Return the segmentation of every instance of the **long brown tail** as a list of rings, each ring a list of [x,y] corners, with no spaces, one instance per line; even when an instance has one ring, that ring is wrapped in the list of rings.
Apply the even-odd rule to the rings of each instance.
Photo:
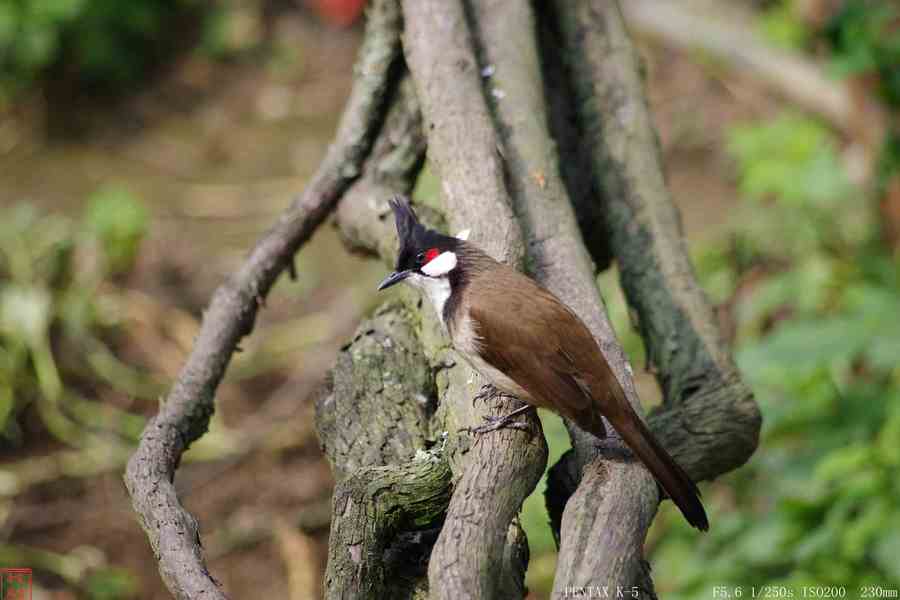
[[[625,403],[626,408],[620,422],[611,422],[631,449],[640,459],[653,475],[692,526],[702,531],[708,530],[709,526],[707,515],[700,499],[700,492],[696,485],[687,474],[658,442],[636,413]]]

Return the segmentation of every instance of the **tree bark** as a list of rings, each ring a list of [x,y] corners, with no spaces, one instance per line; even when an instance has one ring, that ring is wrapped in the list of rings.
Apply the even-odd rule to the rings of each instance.
[[[481,74],[463,4],[458,0],[406,0],[403,5],[405,22],[404,51],[416,85],[428,137],[430,165],[441,179],[442,203],[452,232],[470,227],[470,239],[495,258],[518,266],[524,251],[520,226],[513,214],[498,139],[485,98]],[[429,580],[432,598],[519,597],[524,589],[525,558],[518,548],[522,534],[512,522],[525,498],[537,484],[546,464],[546,445],[536,416],[526,416],[530,431],[504,430],[476,438],[455,433],[461,428],[480,425],[489,408],[496,414],[509,414],[519,403],[508,396],[488,407],[476,405],[472,400],[483,381],[466,365],[459,363],[446,371],[447,385],[441,404],[443,425],[450,434],[451,461],[454,471],[455,490],[429,564]]]
[[[358,175],[381,124],[400,49],[400,10],[395,0],[377,0],[371,7],[367,38],[358,63],[356,80],[334,143],[307,189],[259,242],[239,270],[216,291],[204,315],[202,327],[188,359],[161,407],[159,414],[146,425],[135,453],[129,461],[124,478],[136,512],[158,559],[160,575],[173,596],[182,599],[206,598],[219,599],[227,598],[205,566],[196,519],[181,506],[172,482],[183,452],[206,431],[214,408],[215,391],[240,340],[251,332],[258,309],[280,273],[292,263],[294,255],[333,208],[343,192]]]
[[[597,9],[583,2],[573,11],[573,4],[559,1],[561,23],[576,89],[576,109],[585,129],[596,177],[604,195],[604,211],[608,219],[610,245],[619,262],[621,282],[647,348],[649,364],[663,390],[664,406],[649,419],[672,453],[695,479],[711,479],[743,464],[756,448],[761,419],[751,391],[741,380],[730,353],[717,328],[713,310],[696,279],[684,241],[680,219],[666,186],[658,143],[644,95],[637,57],[615,3],[604,3]]]
[[[632,379],[632,370],[607,317],[595,281],[595,269],[586,250],[560,174],[559,159],[551,139],[535,36],[516,36],[515,31],[535,31],[534,17],[530,5],[483,0],[476,2],[476,22],[481,28],[485,57],[495,68],[492,85],[504,92],[495,102],[497,118],[504,138],[504,152],[517,212],[528,234],[529,265],[535,278],[572,308],[590,328],[636,411],[642,411]],[[624,589],[637,579],[644,538],[658,503],[657,488],[651,475],[639,462],[632,460],[612,427],[606,423],[610,438],[604,441],[605,451],[599,452],[596,438],[567,422],[582,474],[576,497],[563,515],[556,590],[599,584],[610,584]],[[634,506],[645,507],[637,515]]]
[[[666,189],[658,144],[642,88],[638,60],[615,3],[572,3],[559,0],[554,5],[576,94],[575,108],[591,153],[594,176],[602,190],[612,252],[619,260],[623,290],[639,321],[639,329],[648,349],[648,360],[662,387],[665,406],[650,418],[650,427],[676,459],[695,480],[712,478],[742,465],[757,447],[761,419],[751,392],[741,381],[727,347],[716,330],[714,314],[695,278],[683,239],[680,218]],[[561,522],[560,569],[554,590],[559,593],[572,578],[591,577],[589,553],[582,551],[587,547],[621,551],[622,536],[603,527],[581,544],[568,545],[567,516],[573,516],[569,523],[582,522],[596,512],[594,502],[583,502],[582,484],[565,509]],[[607,581],[614,585],[638,585],[645,572],[637,559],[654,500],[646,494],[635,523],[630,523],[630,530],[638,533],[628,545],[633,564],[620,563]],[[576,453],[563,458],[582,463]],[[564,498],[566,492],[557,490],[554,495]]]

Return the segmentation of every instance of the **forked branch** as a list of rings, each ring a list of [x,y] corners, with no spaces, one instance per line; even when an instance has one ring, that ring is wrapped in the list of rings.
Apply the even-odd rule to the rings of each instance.
[[[251,332],[258,309],[280,273],[292,263],[294,254],[324,220],[348,186],[356,178],[380,128],[399,56],[401,19],[396,0],[376,0],[370,9],[369,32],[357,65],[355,84],[346,108],[335,141],[310,184],[255,247],[241,268],[216,291],[203,319],[202,327],[189,357],[156,416],[147,425],[125,472],[125,482],[134,507],[158,559],[161,577],[174,596],[180,599],[225,599],[225,595],[207,569],[201,549],[198,522],[179,502],[173,482],[183,452],[206,431],[214,408],[215,391],[241,338]]]

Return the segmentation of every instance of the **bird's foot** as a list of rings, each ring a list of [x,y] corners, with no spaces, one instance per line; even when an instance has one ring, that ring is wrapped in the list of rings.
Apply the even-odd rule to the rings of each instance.
[[[529,425],[525,422],[513,420],[518,416],[526,412],[535,409],[529,405],[525,405],[504,416],[499,416],[487,415],[483,417],[485,424],[478,427],[470,427],[461,429],[473,434],[483,434],[505,428],[524,430],[529,430]]]
[[[529,427],[527,423],[510,419],[509,415],[501,417],[497,417],[489,415],[484,417],[486,423],[478,427],[473,427],[465,428],[470,434],[483,434],[505,428],[524,430],[528,430]]]
[[[503,394],[491,383],[484,383],[479,392],[473,397],[472,404],[474,407],[478,400],[482,400],[486,403]]]

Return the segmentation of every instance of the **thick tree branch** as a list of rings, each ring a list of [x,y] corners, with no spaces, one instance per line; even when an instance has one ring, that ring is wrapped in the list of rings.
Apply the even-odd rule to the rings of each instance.
[[[666,187],[658,144],[645,98],[636,57],[616,3],[557,3],[577,89],[577,105],[592,153],[595,174],[603,190],[612,248],[619,262],[622,285],[628,301],[638,317],[640,332],[646,343],[649,361],[663,390],[664,408],[650,416],[650,424],[683,467],[696,479],[708,479],[738,467],[748,459],[757,446],[761,417],[750,390],[741,380],[727,346],[718,331],[711,306],[697,282],[684,241],[680,218]]]
[[[325,589],[327,598],[405,598],[424,583],[425,561],[435,536],[426,533],[439,525],[450,498],[451,471],[445,455],[442,435],[431,451],[425,453],[437,398],[434,376],[412,324],[417,321],[414,311],[396,299],[380,309],[373,318],[361,324],[351,345],[341,353],[317,404],[317,430],[338,482],[335,494]],[[410,533],[426,529],[424,537]]]
[[[615,2],[598,4],[557,2],[556,6],[574,84],[577,111],[591,151],[594,175],[603,189],[612,250],[619,260],[624,290],[639,319],[649,356],[664,392],[665,408],[650,417],[650,425],[662,442],[695,479],[711,478],[735,468],[747,460],[757,445],[760,417],[750,391],[742,382],[717,331],[713,312],[696,281],[684,243],[679,217],[666,189],[657,142],[643,93],[635,54]],[[632,568],[638,580],[647,582],[641,568]],[[572,470],[560,465],[556,476]],[[581,487],[568,504],[579,498]]]
[[[503,135],[504,150],[515,207],[527,233],[529,262],[534,277],[569,305],[583,319],[593,333],[636,410],[641,412],[629,365],[606,314],[594,279],[594,266],[586,250],[560,174],[559,159],[550,135],[535,35],[518,35],[514,32],[535,32],[535,18],[527,3],[503,3],[490,0],[473,0],[486,60],[496,67],[491,86],[504,91],[494,104]],[[632,459],[619,438],[607,440],[607,451],[600,457],[595,437],[567,422],[583,474],[575,497],[569,502],[562,520],[561,544],[555,588],[559,592],[570,586],[607,585],[620,590],[634,583],[638,574],[644,537],[654,515],[658,496],[654,480],[638,461]]]
[[[433,414],[434,387],[412,375],[399,389],[386,387],[371,373],[420,371],[441,374],[442,381],[447,379],[445,371],[454,368],[453,360],[435,319],[416,294],[407,292],[400,295],[400,304],[391,303],[380,311],[376,318],[360,327],[366,335],[357,336],[343,358],[339,359],[326,398],[348,397],[350,406],[360,407],[339,416],[320,418],[318,429],[339,476],[348,469],[338,464],[348,463],[378,465],[396,461],[383,458],[384,448],[398,449],[397,438],[405,441],[398,446],[408,454],[420,448],[425,430],[432,432],[423,439],[425,443],[443,443],[448,428],[443,424],[451,411],[446,410],[414,428],[422,413]],[[403,96],[411,89],[403,82],[400,95],[387,118],[386,128],[397,134],[380,137],[372,153],[373,157],[385,156],[374,169],[368,162],[364,174],[343,197],[337,212],[337,222],[340,232],[351,249],[375,254],[390,265],[394,263],[396,251],[396,233],[391,212],[384,200],[394,194],[409,192],[416,171],[407,167],[416,164],[424,153],[424,141],[414,93]],[[327,598],[336,598],[355,590],[363,597],[408,597],[427,593],[425,574],[430,553],[439,529],[413,532],[398,532],[382,556],[381,573],[387,573],[377,586],[360,581],[361,570],[346,571],[349,553],[338,550],[347,546],[338,536],[332,538],[326,585]],[[527,542],[517,521],[513,520],[499,561],[504,579],[498,586],[505,590],[522,589],[522,571],[527,561]],[[381,441],[368,439],[365,447],[379,449],[367,452],[364,459],[329,451],[329,438],[344,446],[355,439],[352,424],[357,421],[386,434]],[[417,209],[421,219],[434,228],[446,230],[443,214],[421,204]],[[367,557],[368,548],[387,543],[381,538],[370,535],[359,549]],[[400,368],[386,357],[395,349],[400,349],[407,362]],[[409,330],[414,330],[425,354],[410,350]],[[350,423],[351,435],[343,432],[328,423]],[[336,503],[334,524],[346,517]],[[359,381],[354,384],[347,371],[358,369]],[[383,414],[392,420],[389,427],[379,427]],[[320,414],[334,411],[320,401]],[[373,336],[384,341],[376,345],[366,342]],[[343,379],[349,382],[340,389],[335,382]],[[466,438],[461,453],[465,453],[469,442]],[[377,404],[377,411],[366,407]]]
[[[434,374],[443,367],[428,362],[436,349],[424,345],[423,340],[437,341],[421,334],[424,318],[410,294],[404,294],[379,309],[374,317],[362,324],[349,347],[341,353],[317,404],[317,430],[339,484],[335,499],[325,589],[327,598],[403,598],[427,591],[426,571],[428,558],[450,497],[450,470],[444,450],[446,438],[437,427],[435,415],[438,394]],[[425,141],[417,99],[410,77],[404,78],[361,176],[341,199],[337,212],[337,226],[350,249],[378,256],[392,262],[396,251],[396,235],[385,199],[411,191],[424,159]],[[387,498],[394,504],[389,513],[399,512],[416,517],[418,525],[408,518],[397,520],[381,511]],[[423,450],[436,443],[427,462],[420,461]],[[370,485],[372,476],[380,483]]]
[[[557,149],[560,175],[575,211],[586,248],[596,264],[596,269],[602,271],[607,269],[613,260],[609,246],[607,227],[599,190],[592,174],[590,152],[585,152],[582,143],[583,137],[575,108],[573,85],[561,48],[562,39],[555,22],[551,4],[534,3],[540,59],[550,132]]]
[[[405,73],[386,119],[385,129],[388,133],[377,140],[364,173],[350,188],[339,203],[336,213],[338,230],[346,246],[352,251],[376,256],[390,264],[396,259],[397,240],[393,217],[386,201],[395,195],[407,195],[412,191],[425,159],[427,143],[422,127],[422,118],[417,97],[411,77]],[[435,216],[429,213],[428,218]]]
[[[197,520],[180,505],[173,483],[174,475],[184,451],[205,432],[214,408],[215,391],[241,338],[252,330],[257,310],[278,276],[291,262],[294,254],[332,209],[343,192],[358,174],[381,124],[394,67],[399,56],[400,10],[395,0],[378,0],[371,6],[367,36],[356,70],[356,81],[341,122],[336,140],[312,181],[304,192],[255,247],[242,267],[214,294],[193,350],[156,417],[145,428],[138,447],[128,464],[124,479],[133,504],[158,559],[161,577],[173,595],[179,599],[199,598],[224,599],[225,595],[207,570],[202,556]]]
[[[659,2],[655,0],[629,0],[622,4],[627,23],[636,31],[683,49],[696,49],[730,65],[734,70],[750,74],[793,103],[819,115],[840,130],[847,132],[858,122],[850,94],[846,86],[828,77],[822,68],[810,61],[767,44],[744,22],[731,23],[707,12],[700,13],[690,7],[690,3],[681,1]]]
[[[351,344],[341,352],[324,385],[316,406],[316,426],[323,450],[331,465],[335,477],[339,482],[352,476],[361,469],[408,462],[420,451],[426,449],[430,434],[430,421],[436,409],[437,393],[433,371],[427,361],[424,349],[411,323],[417,322],[415,314],[401,302],[396,300],[381,307],[372,318],[361,323]]]
[[[415,577],[417,570],[406,565],[421,558],[421,552],[428,548],[416,548],[416,554],[409,553],[418,541],[400,536],[411,531],[432,529],[440,525],[450,499],[451,470],[440,448],[436,453],[424,452],[406,463],[384,467],[369,467],[358,470],[348,479],[338,483],[335,492],[333,525],[329,543],[329,569],[325,582],[329,598],[399,598],[411,596],[418,583]],[[402,560],[389,561],[391,555]]]
[[[496,258],[518,265],[523,255],[521,231],[511,209],[496,133],[485,101],[479,68],[473,49],[471,36],[460,0],[408,0],[404,2],[405,33],[404,50],[422,106],[431,164],[441,180],[443,205],[452,231],[471,227],[471,239]],[[456,486],[444,524],[428,565],[431,595],[441,598],[478,598],[522,595],[523,558],[508,541],[510,525],[522,502],[536,484],[546,463],[546,446],[537,420],[530,416],[531,432],[503,430],[473,439],[456,433],[459,428],[480,424],[486,409],[471,403],[481,381],[468,366],[457,365],[442,372],[445,389],[439,415],[450,436],[448,443]],[[494,405],[495,414],[506,414],[519,404],[516,400],[506,399]],[[445,354],[445,360],[457,360],[454,354]]]

